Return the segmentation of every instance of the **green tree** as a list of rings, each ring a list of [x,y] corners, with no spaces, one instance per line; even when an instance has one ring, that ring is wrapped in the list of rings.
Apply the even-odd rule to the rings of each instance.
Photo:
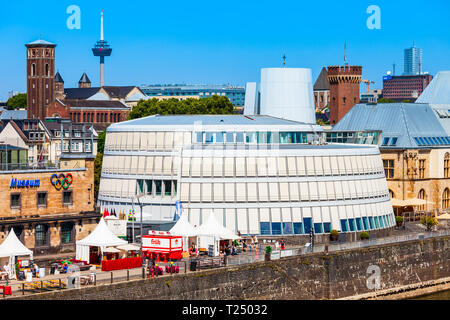
[[[106,134],[106,130],[105,130],[100,133],[99,133],[97,141],[97,153],[96,157],[94,161],[94,191],[95,199],[97,199],[98,195],[102,166],[103,155],[105,142]]]
[[[381,98],[376,102],[379,103],[395,103],[396,101],[392,99],[382,98]]]
[[[147,100],[142,100],[133,108],[128,117],[128,120],[130,120],[153,115],[157,114],[161,115],[196,114],[232,114],[235,110],[233,105],[227,97],[214,95],[210,97],[200,99],[190,98],[181,101],[175,98],[161,101],[155,98]]]
[[[7,104],[8,109],[11,110],[17,109],[20,108],[26,108],[27,106],[27,94],[23,93],[20,93],[8,99]]]

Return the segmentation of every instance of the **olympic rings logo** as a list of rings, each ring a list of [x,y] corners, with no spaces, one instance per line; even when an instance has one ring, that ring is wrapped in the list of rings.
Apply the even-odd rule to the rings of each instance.
[[[53,174],[50,179],[51,184],[57,189],[55,190],[61,190],[61,188],[66,189],[68,189],[70,185],[71,185],[73,181],[73,177],[71,173],[69,173],[66,175],[62,173],[60,174]]]

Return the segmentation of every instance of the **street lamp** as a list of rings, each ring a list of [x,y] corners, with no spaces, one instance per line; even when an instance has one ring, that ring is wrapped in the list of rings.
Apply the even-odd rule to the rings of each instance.
[[[147,194],[143,193],[139,193],[141,194],[136,195],[135,199],[136,198],[140,208],[140,256],[142,259],[143,253],[143,237],[142,239],[143,233],[143,225],[142,208],[142,204],[141,204],[139,199]],[[134,231],[134,224],[133,226],[133,233]]]

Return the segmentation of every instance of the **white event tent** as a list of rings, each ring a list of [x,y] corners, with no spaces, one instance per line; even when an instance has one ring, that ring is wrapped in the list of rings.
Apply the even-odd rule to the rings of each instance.
[[[31,261],[33,257],[33,253],[30,249],[26,248],[24,244],[18,239],[12,227],[5,241],[0,245],[0,259],[5,258],[9,258],[9,277],[14,279],[15,275],[15,258],[19,256],[29,256]]]
[[[128,242],[124,240],[117,237],[108,227],[105,222],[103,218],[101,218],[100,222],[94,231],[89,235],[85,238],[76,242],[76,259],[89,262],[90,264],[89,254],[89,250],[90,246],[95,246],[100,247],[101,253],[105,252],[107,247],[111,247],[128,244]]]
[[[218,222],[213,211],[212,210],[208,218],[202,225],[195,229],[196,234],[199,238],[199,247],[206,248],[210,245],[214,245],[214,255],[218,255],[218,245],[220,240],[231,240],[240,239],[240,237],[222,225]]]
[[[183,237],[183,251],[188,251],[189,249],[189,245],[190,237],[196,237],[196,230],[189,222],[187,218],[187,215],[182,214],[180,218],[176,223],[170,230],[170,234]]]

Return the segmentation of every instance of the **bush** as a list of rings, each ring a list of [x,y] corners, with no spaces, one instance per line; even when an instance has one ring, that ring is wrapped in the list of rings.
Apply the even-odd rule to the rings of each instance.
[[[396,216],[396,222],[399,223],[403,223],[404,219],[402,216]]]
[[[338,236],[339,234],[339,232],[337,230],[333,229],[332,231],[331,229],[330,235],[333,236]]]
[[[369,234],[366,232],[361,232],[360,235],[360,239],[362,240],[369,239]]]
[[[272,247],[270,246],[266,246],[265,251],[266,254],[270,254],[272,251]]]
[[[431,231],[433,226],[437,225],[438,224],[437,219],[430,216],[422,216],[421,220],[421,224],[427,227],[427,231]]]

